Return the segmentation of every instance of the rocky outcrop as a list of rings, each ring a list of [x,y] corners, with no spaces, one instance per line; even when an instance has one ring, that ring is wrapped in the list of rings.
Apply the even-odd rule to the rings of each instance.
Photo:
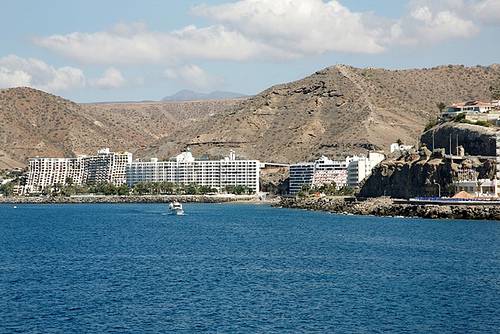
[[[455,161],[434,155],[433,156],[428,152],[419,154],[410,154],[398,159],[388,159],[379,164],[372,172],[372,174],[363,184],[359,194],[360,197],[372,197],[389,196],[395,198],[408,198],[422,196],[439,196],[439,187],[442,196],[455,194],[452,184],[454,178],[458,176],[459,170],[466,168],[474,168],[479,174],[479,178],[493,178],[495,171],[495,165],[493,160],[483,159],[468,159]]]
[[[471,206],[465,205],[429,205],[399,204],[388,198],[378,198],[360,202],[350,198],[282,198],[278,205],[282,207],[323,211],[342,214],[386,216],[395,217],[401,216],[406,217],[416,217],[434,219],[458,219],[481,220],[500,220],[500,206],[490,205]]]
[[[372,170],[372,174],[363,184],[359,193],[359,197],[370,197],[389,196],[395,198],[406,198],[422,196],[438,196],[440,189],[443,196],[451,196],[456,193],[451,183],[459,177],[459,172],[465,170],[473,170],[477,172],[479,179],[491,179],[495,178],[496,162],[496,132],[500,129],[494,126],[490,128],[474,125],[449,122],[439,125],[423,134],[421,140],[423,145],[418,152],[411,152],[399,157],[389,157]],[[459,138],[459,151],[465,148],[465,156],[452,159],[448,156],[450,151],[446,146],[450,147],[450,135],[452,139],[452,152],[456,156],[456,139]],[[433,131],[435,148],[433,154],[427,147],[432,148],[432,135]]]
[[[496,134],[499,129],[496,127],[486,127],[462,123],[448,122],[437,126],[423,133],[420,141],[430,149],[432,149],[433,141],[434,136],[434,147],[437,149],[445,149],[446,154],[450,154],[450,146],[452,154],[457,154],[457,147],[462,146],[467,155],[482,156],[496,156]]]

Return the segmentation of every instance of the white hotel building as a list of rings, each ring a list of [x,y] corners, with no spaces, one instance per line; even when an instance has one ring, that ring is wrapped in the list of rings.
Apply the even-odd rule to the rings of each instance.
[[[159,161],[155,158],[148,162],[140,161],[135,161],[127,165],[127,184],[131,187],[138,183],[145,182],[168,182],[176,184],[194,184],[202,186],[207,186],[218,189],[219,191],[223,190],[228,186],[245,186],[255,192],[259,191],[260,162],[256,160],[237,160],[234,152],[232,150],[229,157],[219,160],[196,160],[188,150],[175,157],[175,161]]]
[[[58,184],[65,185],[70,178],[74,184],[83,184],[83,161],[81,157],[77,158],[31,158],[28,163],[29,171],[26,187],[26,193],[40,193],[42,190],[51,188]]]
[[[56,185],[66,185],[69,181],[75,185],[94,184],[102,182],[108,182],[118,186],[126,183],[126,167],[128,163],[132,162],[132,154],[127,152],[118,153],[112,152],[107,148],[98,151],[97,155],[93,156],[79,156],[75,158],[42,158],[38,157],[29,159],[29,171],[26,189],[27,193],[39,193],[46,189],[52,188]]]
[[[370,175],[373,168],[385,158],[384,154],[378,153],[370,152],[368,157],[362,156],[347,157],[345,160],[337,161],[331,160],[324,156],[313,162],[307,162],[290,165],[290,175],[289,184],[290,194],[295,195],[305,186],[319,186],[335,182],[338,189],[348,186],[353,187],[359,186],[360,182]]]

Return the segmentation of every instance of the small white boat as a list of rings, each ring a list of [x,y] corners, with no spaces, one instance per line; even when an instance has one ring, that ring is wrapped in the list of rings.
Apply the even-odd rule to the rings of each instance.
[[[175,215],[184,215],[184,211],[181,203],[177,202],[173,202],[169,204],[170,214]]]

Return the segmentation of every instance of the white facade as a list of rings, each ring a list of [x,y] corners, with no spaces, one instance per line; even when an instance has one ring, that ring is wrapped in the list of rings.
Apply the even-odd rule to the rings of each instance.
[[[457,193],[463,191],[464,191],[475,197],[498,197],[500,192],[500,184],[497,179],[492,180],[486,179],[479,179],[477,180],[473,180],[457,181],[453,182],[453,184]]]
[[[29,159],[29,170],[27,184],[26,188],[28,193],[40,193],[43,189],[52,188],[57,185],[65,185],[69,182],[78,185],[89,184],[93,184],[101,182],[109,182],[117,185],[126,184],[126,165],[132,161],[132,154],[127,152],[121,153],[110,152],[109,149],[99,150],[97,156],[80,156],[76,158],[33,158]]]
[[[352,158],[350,160],[348,168],[348,186],[353,187],[357,187],[360,183],[371,175],[373,168],[385,159],[385,157],[382,153],[370,152],[367,157],[365,156],[355,156]]]
[[[390,146],[390,152],[392,153],[396,152],[400,152],[402,153],[410,151],[413,147],[414,146],[408,145],[404,145],[396,143],[392,143]]]
[[[228,186],[245,186],[255,192],[259,192],[260,163],[256,160],[237,160],[233,151],[228,158],[220,160],[195,160],[190,151],[182,153],[175,158],[175,161],[158,161],[156,158],[149,162],[135,161],[127,165],[127,184],[131,187],[138,183],[145,182],[167,182],[186,185],[193,184],[215,188],[219,190],[223,190]]]
[[[35,158],[29,159],[29,170],[26,188],[28,193],[39,193],[44,189],[53,187],[56,185],[65,185],[69,181],[75,184],[82,184],[83,176],[83,159],[80,157],[76,158]]]
[[[97,155],[84,157],[84,171],[83,182],[86,184],[94,184],[106,182],[116,185],[121,185],[126,184],[126,168],[128,164],[132,162],[132,154],[128,152],[122,152],[118,153],[112,152],[107,148],[98,151]]]
[[[294,164],[290,165],[289,192],[293,195],[297,194],[304,186],[313,187],[335,182],[338,189],[346,186],[355,187],[362,181],[371,174],[372,169],[378,164],[385,159],[384,155],[380,153],[369,152],[368,157],[360,156],[348,157],[344,160],[337,161],[331,160],[324,156],[313,162],[309,162]]]
[[[500,106],[500,102],[497,100],[489,102],[475,101],[469,101],[460,103],[456,103],[446,107],[446,110],[441,115],[446,118],[449,117],[454,117],[459,114],[463,113],[467,114],[471,114],[488,113],[492,112],[496,109],[497,111]]]
[[[347,186],[348,173],[347,168],[349,163],[349,159],[338,161],[331,160],[323,155],[322,157],[315,161],[314,162],[293,164],[290,167],[289,188],[290,194],[296,194],[305,186],[319,186],[335,182],[337,188],[341,188]]]

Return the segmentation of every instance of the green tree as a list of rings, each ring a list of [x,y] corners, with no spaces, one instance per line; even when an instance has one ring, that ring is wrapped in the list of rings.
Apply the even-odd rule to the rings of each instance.
[[[14,184],[13,182],[9,182],[0,186],[0,193],[7,197],[15,195],[14,194]]]
[[[232,185],[229,185],[225,187],[225,191],[228,193],[238,195],[249,194],[253,192],[247,186],[237,185],[236,186]]]
[[[74,185],[72,184],[74,183],[72,178],[71,177],[67,177],[65,180],[65,184],[70,186]]]
[[[190,184],[185,187],[185,193],[188,195],[195,195],[199,194],[199,190],[197,185],[193,184]]]
[[[121,196],[125,196],[130,194],[130,190],[128,186],[125,184],[124,184],[117,187],[116,188],[116,194]]]
[[[431,129],[437,125],[438,123],[438,119],[430,119],[427,123],[424,129],[424,133],[425,132]]]

